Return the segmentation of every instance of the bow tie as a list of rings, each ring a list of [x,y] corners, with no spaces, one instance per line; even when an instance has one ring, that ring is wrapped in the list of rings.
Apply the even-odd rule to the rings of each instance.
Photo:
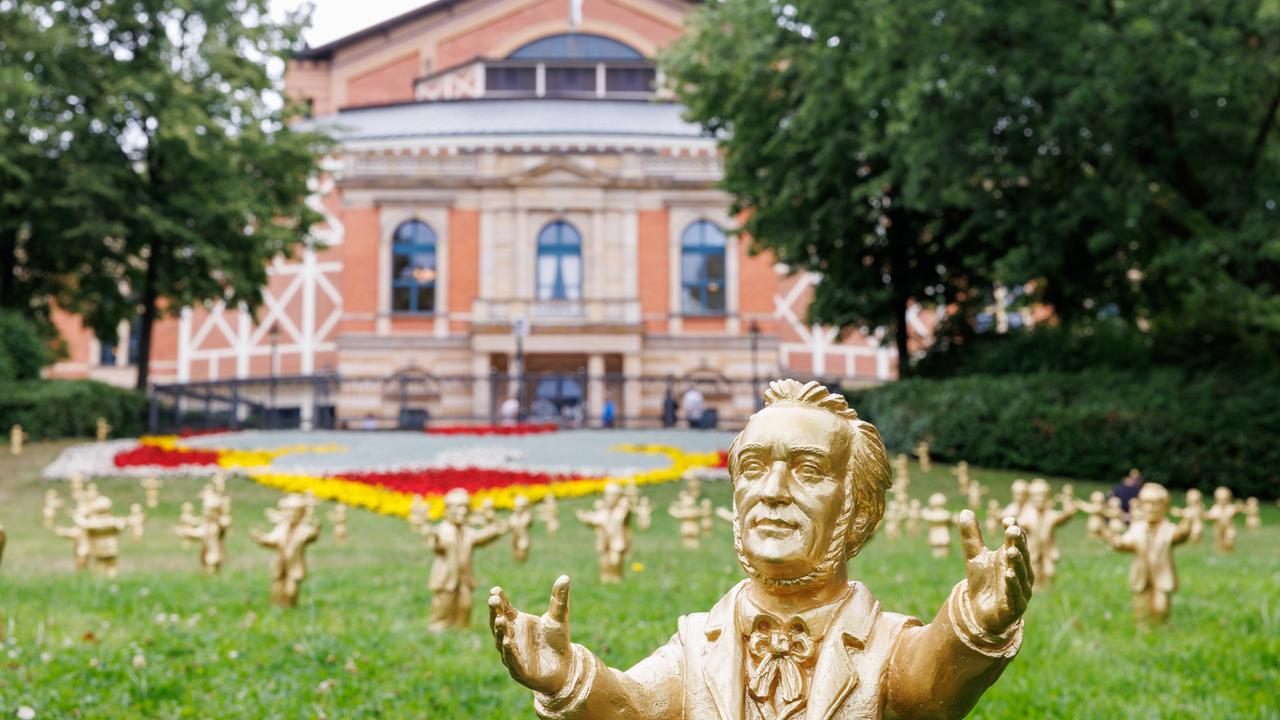
[[[779,701],[784,704],[795,702],[804,696],[804,675],[801,668],[814,656],[815,645],[803,620],[795,618],[785,625],[775,617],[762,613],[754,621],[747,645],[748,652],[756,665],[748,683],[748,691],[756,702],[765,702],[777,692]]]

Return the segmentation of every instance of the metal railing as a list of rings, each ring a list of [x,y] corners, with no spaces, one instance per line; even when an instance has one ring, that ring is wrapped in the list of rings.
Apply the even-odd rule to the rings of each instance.
[[[336,374],[263,377],[152,385],[150,389],[149,431],[153,433],[222,429],[423,429],[435,424],[475,423],[496,424],[514,419],[523,422],[553,422],[572,427],[697,427],[730,429],[740,427],[757,407],[768,378],[732,378],[707,372],[681,376],[655,376],[569,372],[490,373],[486,375],[436,375],[414,366],[386,376],[343,376]],[[707,410],[702,418],[691,418],[681,405],[689,389],[696,388]],[[833,388],[840,386],[838,380],[816,378]]]

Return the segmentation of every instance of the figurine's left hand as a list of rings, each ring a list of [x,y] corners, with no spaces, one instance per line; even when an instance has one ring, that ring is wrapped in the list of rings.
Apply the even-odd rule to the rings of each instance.
[[[997,635],[1001,634],[1021,618],[1031,597],[1034,578],[1030,565],[1025,532],[1012,518],[1005,518],[1004,544],[994,551],[986,547],[976,516],[969,510],[963,510],[958,521],[967,574],[967,591],[975,619],[985,631]]]

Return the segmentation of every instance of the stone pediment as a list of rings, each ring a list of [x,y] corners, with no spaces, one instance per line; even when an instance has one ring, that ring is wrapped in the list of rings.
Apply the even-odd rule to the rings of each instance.
[[[604,173],[586,166],[569,158],[552,158],[542,163],[509,176],[508,184],[524,187],[557,186],[604,186],[610,183],[610,177]]]

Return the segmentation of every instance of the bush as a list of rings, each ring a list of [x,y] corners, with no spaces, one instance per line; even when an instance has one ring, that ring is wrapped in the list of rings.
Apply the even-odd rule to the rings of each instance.
[[[860,415],[878,426],[890,448],[905,452],[921,439],[929,440],[932,453],[942,459],[1015,470],[1114,481],[1134,466],[1141,469],[1147,479],[1174,488],[1230,486],[1238,495],[1280,496],[1280,372],[1273,370],[1248,374],[1235,371],[1199,372],[1163,368],[1144,372],[1097,370],[1075,373],[1056,373],[907,380],[854,392],[849,399]]]
[[[112,436],[134,436],[144,431],[147,417],[148,402],[145,394],[93,381],[36,380],[32,381],[0,383],[0,431],[6,434],[13,424],[21,424],[32,440],[48,440],[72,437],[94,437],[98,417],[105,418],[113,427]]]
[[[33,380],[39,378],[41,370],[52,362],[52,355],[48,344],[31,321],[18,313],[10,310],[0,311],[0,382],[19,380]]]

